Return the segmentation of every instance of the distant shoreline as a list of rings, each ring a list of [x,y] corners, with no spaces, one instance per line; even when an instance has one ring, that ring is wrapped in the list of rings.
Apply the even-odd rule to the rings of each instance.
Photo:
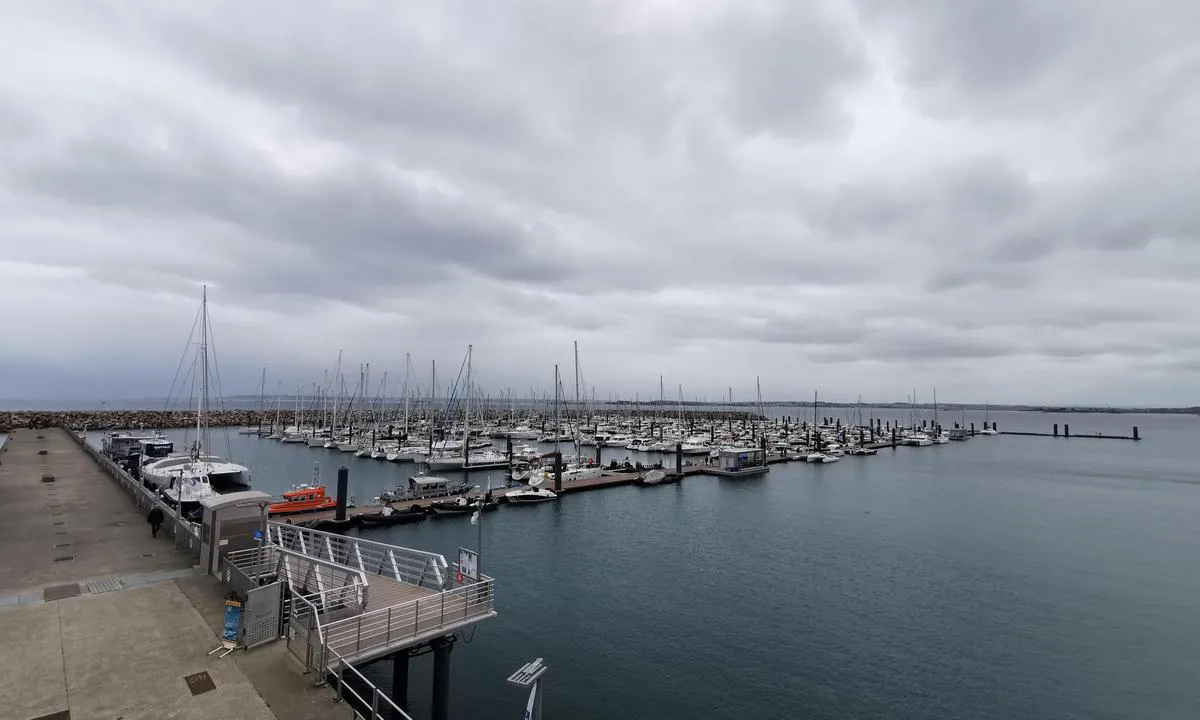
[[[194,404],[184,400],[171,403],[171,409],[164,409],[164,400],[154,398],[102,400],[69,400],[61,401],[5,399],[0,398],[0,413],[51,413],[78,414],[143,412],[148,413],[194,413]],[[936,409],[945,412],[966,411],[981,412],[986,411],[1067,414],[1129,414],[1200,415],[1200,406],[1180,407],[1125,407],[959,403],[938,403]],[[640,408],[648,411],[680,408],[753,411],[760,404],[752,401],[737,402],[671,401],[641,401],[621,400],[609,402],[583,403],[598,409],[625,409]],[[817,407],[842,409],[859,407],[898,411],[935,409],[932,403],[879,402],[829,402],[819,401]],[[255,396],[235,396],[225,399],[220,408],[213,408],[214,412],[234,413],[257,412],[260,399]],[[785,401],[773,400],[760,403],[763,408],[814,407],[812,400]],[[511,403],[521,408],[541,407],[542,401],[516,400]],[[385,406],[403,406],[403,398],[391,398],[380,401]],[[293,406],[285,401],[279,411],[283,416],[293,411]],[[494,399],[490,403],[493,407],[508,406],[510,401]],[[443,407],[449,401],[446,397],[433,400],[434,406]],[[269,401],[265,414],[273,415],[277,412]],[[311,403],[305,403],[304,412],[312,412]],[[569,409],[577,406],[573,401],[564,403]],[[422,398],[416,403],[427,404],[429,398]]]

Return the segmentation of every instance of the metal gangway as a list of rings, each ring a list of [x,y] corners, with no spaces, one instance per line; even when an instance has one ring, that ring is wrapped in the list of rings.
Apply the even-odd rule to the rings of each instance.
[[[267,527],[267,537],[259,547],[227,553],[223,566],[223,579],[248,600],[244,610],[247,648],[279,637],[280,628],[286,627],[287,647],[320,683],[342,675],[343,669],[432,641],[495,616],[493,579],[483,574],[476,580],[465,577],[443,555],[271,521]]]

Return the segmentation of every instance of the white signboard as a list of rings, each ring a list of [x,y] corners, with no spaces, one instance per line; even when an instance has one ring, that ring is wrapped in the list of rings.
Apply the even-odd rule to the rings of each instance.
[[[474,551],[460,547],[458,553],[459,572],[465,577],[477,581],[479,578],[478,565],[478,553]]]

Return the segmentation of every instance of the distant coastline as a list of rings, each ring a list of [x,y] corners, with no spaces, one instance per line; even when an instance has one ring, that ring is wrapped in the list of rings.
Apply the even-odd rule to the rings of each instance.
[[[87,399],[41,400],[0,398],[0,413],[57,412],[137,411],[186,412],[194,405],[194,401],[176,399],[169,403],[163,398],[144,397],[106,400]],[[1104,406],[959,403],[939,403],[936,409],[944,411],[1005,411],[1074,414],[1137,414],[1200,415],[1200,406],[1180,407],[1116,407]],[[742,408],[751,411],[760,404],[752,401],[720,402],[656,400],[646,401],[619,400],[615,401],[597,401],[593,407],[626,409],[638,407],[650,410],[682,407],[723,409]],[[830,408],[848,408],[859,407],[903,411],[914,407],[921,410],[934,410],[933,403],[882,402],[831,402],[819,401],[818,406]],[[259,409],[261,400],[258,396],[238,395],[225,398],[220,407],[226,411]],[[772,400],[761,402],[762,407],[813,407],[812,400]],[[512,403],[519,407],[540,406],[542,402],[517,399]],[[280,403],[280,412],[286,413],[294,409],[294,404],[285,400]],[[383,399],[384,404],[403,405],[403,398]],[[445,405],[447,398],[436,398],[434,405]],[[493,403],[507,406],[510,401],[494,399]],[[268,399],[269,412],[274,413],[274,402]],[[312,408],[311,400],[304,405]],[[421,398],[422,403],[428,402],[428,398]],[[569,400],[567,406],[575,406]]]

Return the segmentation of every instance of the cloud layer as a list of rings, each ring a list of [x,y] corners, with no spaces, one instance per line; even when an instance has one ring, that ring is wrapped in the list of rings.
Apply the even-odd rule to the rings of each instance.
[[[226,392],[254,391],[263,364],[290,389],[317,381],[338,355],[399,374],[407,351],[424,374],[431,358],[456,369],[469,342],[482,383],[493,392],[549,389],[555,363],[571,363],[571,341],[579,340],[586,384],[601,397],[657,396],[660,374],[673,396],[750,398],[757,375],[767,397],[902,399],[914,385],[952,401],[1195,404],[1200,388],[1200,204],[1193,199],[1200,143],[1200,48],[1194,41],[1200,6],[1180,0],[1154,4],[964,0],[796,2],[705,0],[687,3],[511,1],[503,3],[309,2],[302,7],[217,1],[189,7],[145,1],[9,6],[0,31],[0,301],[4,308],[0,397],[110,397],[166,394],[192,323],[201,284],[208,282]]]

